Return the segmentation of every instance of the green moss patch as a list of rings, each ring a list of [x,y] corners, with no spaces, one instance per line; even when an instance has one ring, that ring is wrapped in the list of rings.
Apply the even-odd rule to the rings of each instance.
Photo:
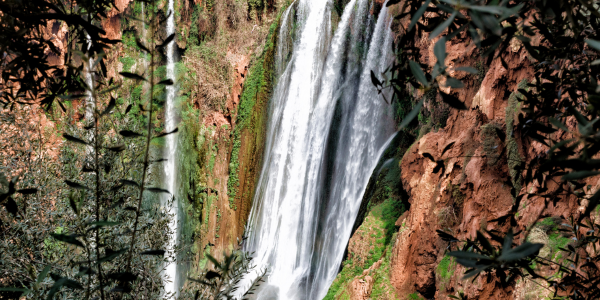
[[[239,177],[239,172],[245,172],[245,170],[240,170],[240,163],[246,167],[251,163],[255,165],[253,169],[259,169],[259,159],[253,159],[262,154],[262,148],[264,144],[264,137],[266,129],[266,108],[271,96],[274,82],[275,56],[278,33],[282,9],[275,22],[271,25],[263,53],[259,57],[255,59],[255,63],[250,67],[247,79],[245,83],[237,113],[236,123],[233,134],[233,143],[229,168],[228,191],[230,206],[232,209],[236,209],[235,201],[240,184]],[[240,153],[243,141],[247,143],[245,149],[245,153]],[[247,195],[239,195],[246,197],[252,197]]]
[[[550,252],[550,254],[548,258],[554,261],[559,262],[563,257],[561,249],[566,249],[567,245],[572,241],[571,239],[562,235],[559,231],[558,227],[562,219],[553,217],[549,217],[538,222],[535,226],[539,228],[545,232],[548,237],[547,247],[548,245]]]
[[[454,274],[454,271],[456,267],[456,263],[452,257],[448,256],[443,256],[445,257],[441,260],[436,269],[436,273],[440,282],[440,290],[444,290],[446,286],[450,281]]]

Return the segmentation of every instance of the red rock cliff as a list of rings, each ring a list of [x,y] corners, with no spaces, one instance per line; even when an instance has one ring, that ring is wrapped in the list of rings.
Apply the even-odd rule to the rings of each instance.
[[[533,68],[526,50],[516,42],[502,56],[509,68],[503,67],[500,59],[494,59],[488,67],[482,67],[479,50],[467,38],[446,43],[448,55],[446,66],[479,66],[481,75],[451,74],[466,83],[464,89],[448,91],[456,95],[469,109],[464,111],[452,110],[445,127],[425,135],[408,150],[401,162],[401,178],[404,188],[409,196],[410,208],[403,216],[405,224],[395,240],[391,260],[391,282],[401,299],[415,292],[426,298],[445,299],[461,290],[471,299],[505,299],[520,298],[522,286],[515,284],[508,288],[501,288],[496,277],[485,273],[473,282],[460,280],[466,269],[457,264],[450,279],[442,279],[436,270],[448,249],[448,243],[441,240],[435,231],[439,229],[450,229],[458,239],[473,238],[478,230],[506,229],[508,225],[492,221],[508,214],[513,204],[510,164],[511,159],[529,160],[546,149],[536,142],[522,141],[516,128],[515,137],[498,135],[494,132],[506,132],[507,120],[512,129],[512,120],[518,112],[517,102],[514,94],[520,82],[533,79]],[[527,199],[518,219],[519,227],[524,228],[531,225],[538,215],[545,217],[558,216],[566,217],[575,213],[579,207],[573,199],[565,199],[541,212],[543,199]],[[420,62],[434,66],[433,46],[436,41],[424,37],[415,43],[425,53]],[[427,152],[437,159],[444,159],[446,168],[437,174],[432,171],[437,164],[424,157]],[[517,143],[518,153],[507,154],[507,145],[511,142]]]

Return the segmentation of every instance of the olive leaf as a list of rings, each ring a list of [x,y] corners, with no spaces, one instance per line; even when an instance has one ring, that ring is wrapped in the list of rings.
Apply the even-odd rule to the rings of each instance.
[[[135,132],[128,130],[122,130],[118,133],[124,137],[130,138],[131,137],[143,137],[144,135],[140,133]]]
[[[418,63],[414,61],[410,60],[409,62],[410,68],[412,73],[419,82],[426,87],[430,86],[429,85],[424,73]]]
[[[69,187],[77,189],[82,189],[89,190],[91,189],[79,183],[72,181],[68,180],[64,180],[64,181]]]
[[[431,0],[427,0],[417,11],[413,16],[411,19],[411,22],[408,28],[408,31],[411,31],[414,27],[420,18],[422,17],[430,3],[431,3]]]
[[[139,187],[139,184],[137,182],[130,180],[123,179],[119,180],[123,185],[127,185],[132,186]]]
[[[120,72],[119,74],[126,78],[130,79],[135,80],[147,81],[148,80],[138,74],[127,72]]]
[[[37,193],[38,189],[36,188],[24,188],[26,189],[21,189],[17,190],[17,192],[25,195],[28,195]]]
[[[78,144],[88,145],[89,143],[81,139],[65,133],[63,133],[63,137],[69,141],[71,142],[80,143]]]
[[[455,71],[460,71],[467,72],[473,74],[477,74],[480,72],[476,69],[471,67],[465,66],[461,66],[463,67],[457,67],[456,66]]]
[[[169,79],[164,79],[157,83],[159,85],[164,85],[169,86],[174,84],[173,80]]]
[[[164,42],[162,44],[158,45],[159,48],[163,48],[167,46],[169,43],[173,41],[175,37],[175,33],[174,33],[170,35],[164,40]]]
[[[160,138],[171,134],[176,133],[178,132],[178,128],[175,128],[175,129],[169,132],[164,132],[160,133],[153,138]]]
[[[98,260],[98,263],[103,263],[112,260],[126,252],[128,248],[120,249],[122,250],[114,251],[112,250],[107,248],[106,251],[106,255]]]
[[[139,38],[136,38],[135,41],[136,41],[136,45],[142,50],[147,53],[150,53],[151,52],[143,43]]]
[[[146,188],[145,189],[145,190],[156,193],[164,193],[171,194],[168,190],[160,188],[154,187],[148,187]]]
[[[107,149],[114,152],[121,152],[125,150],[126,148],[127,147],[123,144],[118,145],[105,147]]]
[[[139,255],[149,255],[164,256],[165,252],[165,250],[147,250],[139,253],[141,254]]]
[[[446,103],[453,108],[460,110],[466,110],[467,108],[464,103],[454,96],[445,93],[441,91],[439,91],[441,96],[442,96],[442,101]]]
[[[450,26],[454,20],[457,16],[458,15],[458,11],[454,11],[448,19],[447,19],[432,31],[429,36],[429,39],[433,39],[435,38]]]
[[[108,105],[105,110],[101,113],[101,116],[104,116],[110,113],[110,111],[112,111],[116,105],[116,101],[112,96],[110,101]]]
[[[51,233],[50,235],[57,240],[63,242],[74,245],[80,247],[84,247],[84,245],[78,240],[75,238],[79,236],[77,235],[70,235],[54,233]]]
[[[425,98],[423,98],[411,111],[411,112],[407,114],[398,127],[398,129],[400,129],[404,128],[413,121],[414,117],[415,119],[419,113],[424,102]]]

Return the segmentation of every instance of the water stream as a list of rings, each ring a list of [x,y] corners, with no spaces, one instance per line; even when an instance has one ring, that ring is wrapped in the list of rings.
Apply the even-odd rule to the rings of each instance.
[[[269,267],[270,274],[257,299],[322,299],[336,275],[369,178],[394,130],[391,108],[372,85],[370,78],[370,70],[380,73],[390,64],[392,36],[390,28],[391,21],[384,6],[376,21],[370,13],[370,0],[351,0],[344,10],[336,30],[332,30],[332,1],[316,0],[298,0],[283,14],[282,25],[295,14],[297,26],[281,26],[275,67],[280,75],[270,106],[264,161],[248,225],[250,232],[245,249],[255,253],[254,263],[259,267]],[[287,40],[290,36],[290,30],[297,30],[291,49],[287,49]]]
[[[166,142],[165,157],[167,161],[163,163],[165,179],[165,188],[174,194],[176,193],[176,183],[177,173],[176,166],[177,138],[177,134],[171,134],[166,136]],[[168,133],[177,127],[177,116],[175,100],[176,92],[176,88],[174,84],[166,87],[165,122],[165,129]],[[165,287],[165,292],[177,294],[178,290],[177,265],[176,261],[166,265],[164,273]],[[173,194],[174,199],[170,208],[170,212],[176,215],[169,224],[169,228],[172,233],[169,237],[168,250],[167,255],[171,254],[177,243],[178,227],[178,205],[176,197]],[[175,42],[173,41],[166,46],[167,61],[166,72],[167,78],[171,79],[175,82]],[[168,5],[168,15],[166,32],[168,37],[175,32],[174,5],[174,0],[169,0]],[[163,199],[163,206],[168,207],[171,196],[165,196]]]

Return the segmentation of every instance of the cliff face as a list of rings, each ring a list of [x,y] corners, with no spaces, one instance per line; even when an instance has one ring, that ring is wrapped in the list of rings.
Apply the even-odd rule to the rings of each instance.
[[[229,0],[174,0],[178,60],[177,69],[178,99],[182,101],[180,131],[181,155],[186,156],[180,169],[188,172],[181,180],[182,199],[186,214],[184,224],[192,232],[185,232],[193,244],[192,250],[197,265],[203,266],[202,261],[206,262],[205,254],[210,253],[218,258],[233,248],[242,235],[253,197],[255,181],[260,171],[268,102],[270,95],[278,16],[290,1],[276,0],[263,1]],[[118,0],[99,26],[106,31],[105,37],[124,40],[108,51],[106,57],[107,77],[113,77],[120,82],[118,73],[123,71],[141,74],[148,72],[144,56],[135,44],[135,37],[147,42],[153,33],[143,30],[139,21],[129,18],[129,14],[141,18],[142,7],[140,1]],[[59,53],[50,53],[50,63],[63,66],[68,46],[68,29],[64,22],[49,22],[44,34],[52,38]],[[123,88],[114,92],[122,106],[145,98],[146,87],[126,81]],[[68,113],[78,122],[81,118],[83,105],[76,100]],[[167,1],[159,1],[156,15],[165,17]],[[159,28],[155,34],[158,39],[165,39],[165,29]],[[158,67],[156,73],[160,74],[165,71]]]
[[[504,69],[499,59],[493,61],[479,87],[478,80],[470,80],[465,74],[455,74],[467,83],[466,88],[458,91],[457,96],[471,109],[464,111],[452,111],[445,128],[427,134],[417,141],[405,155],[401,165],[403,185],[409,195],[410,208],[405,220],[407,228],[396,239],[392,257],[392,282],[399,293],[419,291],[425,297],[440,296],[453,290],[464,289],[471,296],[478,298],[508,297],[512,292],[496,288],[493,280],[489,283],[485,276],[479,279],[480,283],[465,287],[458,280],[455,287],[445,284],[445,290],[441,290],[440,277],[436,278],[436,268],[444,256],[448,245],[437,237],[436,230],[448,228],[459,238],[474,237],[478,229],[495,229],[499,225],[490,221],[506,215],[514,202],[510,193],[512,186],[508,161],[513,158],[507,156],[506,146],[513,137],[497,134],[506,131],[506,117],[514,115],[514,107],[507,109],[511,93],[516,90],[519,82],[531,78],[532,70],[524,49],[516,49],[512,52],[502,55],[510,69]],[[448,66],[476,65],[472,58],[479,56],[474,46],[466,47],[466,40],[448,45]],[[432,173],[436,164],[422,155],[427,152],[437,159],[444,159],[446,167],[444,172]],[[423,58],[422,62],[431,64],[433,42],[424,42],[419,47],[429,50],[429,56]],[[457,266],[454,277],[459,278],[465,270]],[[527,155],[519,148],[519,157]]]
[[[488,65],[467,37],[447,43],[447,66],[475,66],[481,73],[474,75],[463,73],[451,74],[465,83],[465,88],[445,91],[454,94],[470,109],[463,111],[451,110],[444,127],[424,135],[410,146],[412,140],[395,146],[399,150],[385,157],[399,166],[398,172],[384,171],[377,178],[395,176],[401,187],[392,186],[389,196],[382,184],[391,184],[388,179],[370,182],[355,233],[349,242],[347,263],[364,270],[355,275],[337,278],[341,291],[332,294],[330,298],[372,299],[406,298],[416,294],[423,297],[443,299],[461,290],[471,299],[508,299],[521,297],[528,287],[516,283],[508,288],[501,287],[495,277],[485,273],[474,282],[460,280],[465,269],[444,255],[456,247],[438,238],[436,230],[449,230],[460,239],[474,237],[477,230],[506,229],[508,225],[494,221],[508,214],[513,203],[510,189],[525,190],[514,181],[514,161],[527,161],[544,152],[544,147],[536,142],[520,140],[520,130],[513,125],[519,110],[515,92],[524,80],[532,80],[534,70],[525,50],[517,42],[502,56],[508,68],[504,67],[500,59],[494,60]],[[232,7],[226,5],[245,1],[224,1],[213,7],[200,0],[180,0],[176,4],[180,12],[177,21],[182,36],[177,39],[181,52],[191,48],[190,33],[195,26],[197,35],[205,34],[209,39],[197,51],[187,52],[180,60],[191,72],[180,75],[193,84],[179,92],[198,113],[193,121],[201,127],[192,133],[192,142],[197,155],[195,176],[198,186],[189,198],[190,204],[201,213],[189,212],[190,219],[197,223],[195,254],[199,262],[208,251],[217,256],[232,246],[241,235],[251,205],[256,179],[260,171],[267,103],[270,91],[273,33],[267,38],[269,27],[276,22],[277,11],[267,12],[260,18],[247,18],[248,6]],[[541,212],[543,199],[526,199],[517,219],[520,230],[529,226],[539,217],[567,217],[576,213],[580,206],[571,199],[565,199]],[[118,0],[119,11],[113,9],[102,24],[109,38],[121,39],[123,12],[131,12],[130,0]],[[403,207],[407,209],[395,222],[396,228],[386,227],[389,216],[383,216],[382,209],[398,210],[388,199],[407,203]],[[425,36],[415,42],[424,54],[420,62],[434,66],[433,44]],[[113,76],[124,67],[118,60],[128,54],[118,45],[114,52],[109,54],[109,75]],[[56,47],[65,50],[67,28],[62,25],[49,24],[47,33],[56,37]],[[434,174],[435,163],[425,157],[425,153],[445,161],[445,169]],[[227,66],[225,80],[215,75],[215,70],[205,66]],[[203,6],[207,14],[194,17],[196,6]],[[374,239],[372,234],[392,237],[390,241]],[[384,3],[378,0],[374,4],[374,14]],[[335,0],[336,10],[348,1]],[[220,30],[226,34],[221,38],[210,35]],[[231,12],[224,15],[215,15],[219,10]],[[64,60],[61,56],[54,58],[59,65]],[[194,58],[194,53],[212,51]],[[373,209],[368,207],[369,201],[374,201]],[[283,6],[283,1],[278,1],[278,10]],[[399,230],[394,236],[388,230]]]
[[[509,225],[497,220],[508,215],[514,202],[510,189],[531,191],[532,187],[520,186],[514,167],[516,163],[530,160],[548,150],[539,143],[521,139],[519,129],[513,126],[520,111],[517,89],[524,88],[524,83],[533,79],[533,67],[525,49],[516,43],[502,56],[508,68],[504,67],[500,59],[495,59],[488,65],[480,56],[479,50],[466,38],[447,43],[448,56],[446,66],[475,66],[481,73],[474,75],[457,73],[452,75],[465,83],[465,88],[445,91],[455,95],[467,105],[467,111],[451,110],[445,126],[436,131],[427,133],[414,143],[404,155],[400,163],[402,187],[406,191],[410,208],[402,215],[396,224],[400,229],[393,242],[389,271],[390,281],[400,299],[420,297],[442,299],[462,291],[470,299],[504,299],[521,298],[535,288],[530,285],[515,282],[507,288],[500,286],[499,280],[490,274],[484,273],[473,282],[460,280],[466,269],[444,255],[458,246],[444,242],[438,236],[435,230],[447,230],[459,239],[474,238],[478,230],[506,230]],[[525,200],[517,218],[519,230],[531,227],[536,220],[551,217],[567,217],[577,213],[579,206],[573,198],[561,199],[555,206],[551,203],[544,211],[544,199],[531,198]],[[364,276],[380,266],[375,264],[355,278],[347,288],[352,299],[385,299],[372,296],[373,280]],[[425,35],[415,42],[422,52],[421,63],[432,66],[435,62],[433,47],[437,40],[430,41]],[[423,155],[429,154],[435,158],[444,160],[445,168],[434,174],[435,163]],[[360,228],[350,241],[358,239]],[[355,254],[350,246],[349,257]],[[543,297],[543,293],[539,293],[534,297]],[[545,242],[549,239],[544,232]]]

